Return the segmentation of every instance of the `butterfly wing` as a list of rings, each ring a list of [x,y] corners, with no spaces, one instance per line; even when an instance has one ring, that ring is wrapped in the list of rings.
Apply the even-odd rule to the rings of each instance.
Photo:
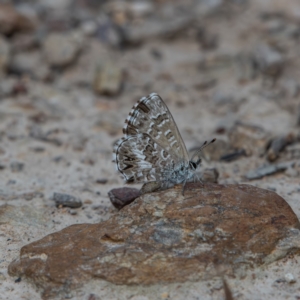
[[[122,174],[127,184],[128,183],[140,183],[152,181],[157,181],[159,182],[164,180],[167,172],[172,169],[175,163],[174,157],[165,149],[158,144],[146,133],[139,133],[135,135],[125,137],[119,140],[114,147],[114,157],[118,171]]]
[[[126,137],[135,136],[141,133],[145,133],[149,135],[153,141],[179,161],[189,161],[189,157],[184,143],[173,118],[169,110],[164,102],[158,94],[153,93],[148,96],[141,98],[134,106],[125,122],[126,123],[123,129],[123,132]]]

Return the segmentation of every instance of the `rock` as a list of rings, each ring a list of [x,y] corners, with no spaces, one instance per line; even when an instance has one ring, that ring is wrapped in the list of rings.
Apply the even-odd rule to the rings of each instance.
[[[43,47],[44,54],[46,59],[50,66],[57,67],[64,67],[72,63],[76,58],[81,49],[82,41],[76,35],[68,34],[53,33],[48,36],[44,42]]]
[[[29,18],[24,15],[19,13],[11,4],[5,3],[1,3],[0,6],[0,31],[1,33],[6,35],[10,35],[15,32],[33,30],[35,26],[33,22]]]
[[[9,265],[8,271],[11,276],[28,278],[43,290],[43,297],[52,297],[60,292],[68,293],[73,288],[80,286],[86,281],[93,278],[100,278],[116,284],[158,284],[202,280],[226,274],[238,274],[239,270],[272,262],[300,249],[300,224],[297,217],[285,200],[273,192],[248,185],[234,185],[200,184],[188,183],[184,197],[181,193],[183,187],[179,185],[171,189],[141,196],[105,222],[93,224],[76,224],[22,247],[19,257]]]
[[[122,83],[123,79],[123,74],[122,69],[118,66],[111,62],[107,62],[103,64],[100,63],[97,68],[95,73],[94,82],[93,86],[95,91],[96,92],[100,94],[112,96],[118,94],[121,88]]]
[[[292,275],[294,274],[288,273],[287,274],[286,273],[284,277],[286,281],[286,282],[291,283],[295,283],[296,281],[294,276]]]
[[[55,192],[53,196],[53,200],[55,201],[57,207],[58,206],[64,206],[72,208],[78,208],[82,206],[82,202],[81,199],[78,198],[68,194],[57,193]]]
[[[248,125],[240,122],[235,124],[235,126],[229,131],[228,135],[230,142],[232,148],[237,149],[244,149],[247,155],[255,154],[257,155],[261,155],[265,153],[265,150],[269,140],[269,134],[259,127],[254,125]]]
[[[105,184],[109,181],[108,180],[107,178],[100,178],[96,180],[96,183],[99,184]]]
[[[274,161],[278,158],[281,151],[283,151],[286,146],[292,143],[296,140],[296,136],[292,133],[290,133],[288,134],[274,138],[271,143],[267,153],[267,157],[269,161]]]
[[[120,209],[127,205],[128,205],[132,202],[140,195],[140,191],[138,189],[125,187],[121,188],[113,189],[107,193],[109,197],[111,202],[115,208]]]
[[[10,46],[6,40],[2,37],[0,35],[0,75],[6,72],[6,70],[9,64],[10,58]]]
[[[294,164],[289,162],[287,163],[281,163],[272,165],[262,166],[254,170],[251,170],[245,174],[245,177],[250,180],[259,179],[265,176],[273,175],[273,174],[284,171],[289,168]]]

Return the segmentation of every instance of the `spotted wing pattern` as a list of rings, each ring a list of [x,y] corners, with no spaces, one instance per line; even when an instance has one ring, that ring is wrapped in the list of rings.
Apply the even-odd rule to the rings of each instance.
[[[157,181],[161,182],[165,180],[166,171],[171,169],[174,167],[175,163],[174,157],[167,151],[158,144],[147,134],[143,133],[138,133],[140,134],[125,137],[119,140],[114,148],[116,165],[118,170],[123,176],[127,184],[128,183],[139,183],[153,181]]]
[[[133,107],[128,117],[125,121],[125,125],[123,129],[124,136],[131,136],[140,133],[147,133],[154,141],[162,146],[166,150],[181,159],[190,160],[184,143],[173,118],[169,110],[164,102],[158,94],[153,93],[148,96],[141,98]]]
[[[157,94],[153,93],[148,96],[141,99],[135,104],[125,122],[126,123],[123,129],[124,137],[117,142],[114,148],[114,159],[116,163],[117,169],[123,176],[127,183],[134,183],[154,181],[163,181],[166,173],[181,162],[189,162],[189,157],[186,148],[172,116],[163,100]]]

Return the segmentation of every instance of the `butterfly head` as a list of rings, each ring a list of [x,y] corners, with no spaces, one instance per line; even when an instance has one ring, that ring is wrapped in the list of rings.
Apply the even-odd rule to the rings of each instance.
[[[202,160],[201,159],[199,156],[203,149],[209,145],[215,142],[216,139],[211,140],[208,144],[206,140],[201,147],[199,149],[192,157],[189,163],[190,168],[195,171],[201,163]],[[198,159],[196,160],[193,159],[195,158],[198,157]]]
[[[202,160],[199,158],[195,161],[192,161],[192,159],[189,163],[190,169],[193,169],[191,170],[195,171],[201,163]]]

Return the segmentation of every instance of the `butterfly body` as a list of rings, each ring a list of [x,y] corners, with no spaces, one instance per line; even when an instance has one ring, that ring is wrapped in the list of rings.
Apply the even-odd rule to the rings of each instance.
[[[126,121],[123,129],[124,137],[119,140],[115,145],[113,158],[116,164],[117,169],[122,175],[126,183],[137,183],[160,182],[162,187],[170,187],[176,184],[184,183],[192,179],[197,168],[200,165],[201,159],[194,161],[190,159],[184,143],[178,130],[175,122],[171,114],[163,100],[155,92],[148,96],[141,98],[133,107]]]

